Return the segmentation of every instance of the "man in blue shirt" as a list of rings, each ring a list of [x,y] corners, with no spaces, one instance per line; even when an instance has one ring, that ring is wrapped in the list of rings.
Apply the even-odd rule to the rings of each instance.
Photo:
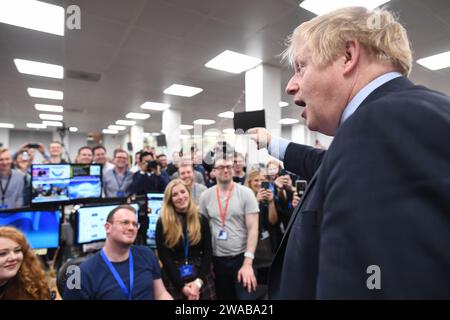
[[[100,252],[89,258],[80,265],[80,286],[73,285],[71,276],[67,280],[63,294],[63,299],[82,300],[167,300],[172,298],[166,290],[161,278],[160,269],[157,258],[149,248],[141,246],[133,246],[139,226],[136,213],[133,207],[126,205],[121,205],[111,211],[107,218],[105,226],[107,237],[104,248]]]

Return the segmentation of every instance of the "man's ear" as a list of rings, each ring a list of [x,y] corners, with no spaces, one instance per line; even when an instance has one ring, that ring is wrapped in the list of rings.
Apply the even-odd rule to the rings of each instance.
[[[361,46],[359,42],[355,40],[350,40],[346,42],[344,56],[344,75],[346,75],[354,71],[360,59],[361,51]]]

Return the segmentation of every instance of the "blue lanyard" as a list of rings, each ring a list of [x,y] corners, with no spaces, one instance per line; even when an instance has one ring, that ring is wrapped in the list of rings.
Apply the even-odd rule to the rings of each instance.
[[[134,270],[133,266],[134,266],[132,253],[130,248],[129,255],[129,269],[130,285],[130,289],[128,290],[120,276],[115,268],[105,254],[103,248],[101,251],[101,255],[106,264],[111,272],[118,283],[123,292],[128,298],[128,300],[132,300],[132,294],[134,279]]]
[[[187,234],[183,239],[183,243],[185,258],[185,262],[187,265],[188,261],[189,246],[189,242]]]
[[[122,187],[123,184],[126,179],[127,175],[128,175],[128,171],[125,172],[123,179],[122,179],[120,184],[119,185],[119,181],[116,174],[115,170],[113,168],[113,172],[118,188],[118,190],[121,191]]]

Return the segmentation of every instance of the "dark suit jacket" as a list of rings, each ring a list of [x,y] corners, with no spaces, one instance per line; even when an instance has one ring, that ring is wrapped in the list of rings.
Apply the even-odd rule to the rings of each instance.
[[[269,299],[355,299],[450,298],[450,100],[447,96],[413,84],[405,78],[399,77],[386,83],[370,94],[351,117],[341,125],[328,151],[324,152],[306,146],[290,143],[287,148],[284,162],[287,169],[311,180],[306,192],[294,213],[272,265],[269,283]],[[381,289],[368,289],[367,281],[374,273],[366,269],[372,265],[379,266]]]

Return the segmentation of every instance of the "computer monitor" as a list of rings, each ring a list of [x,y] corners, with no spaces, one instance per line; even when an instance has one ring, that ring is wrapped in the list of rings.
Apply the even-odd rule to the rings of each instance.
[[[80,208],[76,211],[75,221],[75,233],[76,243],[80,244],[84,244],[98,241],[102,241],[106,239],[105,225],[108,214],[115,208],[121,204],[110,204],[106,205],[85,206]],[[138,218],[139,207],[139,203],[133,203],[129,205],[131,205],[136,211]]]
[[[25,235],[32,249],[56,248],[59,246],[60,232],[60,228],[61,210],[43,210],[26,208],[19,209],[0,211],[0,226],[13,226],[22,231]]]
[[[147,243],[151,248],[156,248],[156,224],[159,217],[163,202],[164,197],[164,193],[147,193],[147,212],[149,220],[149,226],[147,232]]]
[[[101,197],[102,187],[102,166],[99,164],[34,164],[31,169],[32,173],[31,178],[31,204],[48,203],[60,203],[75,202],[78,200]]]

